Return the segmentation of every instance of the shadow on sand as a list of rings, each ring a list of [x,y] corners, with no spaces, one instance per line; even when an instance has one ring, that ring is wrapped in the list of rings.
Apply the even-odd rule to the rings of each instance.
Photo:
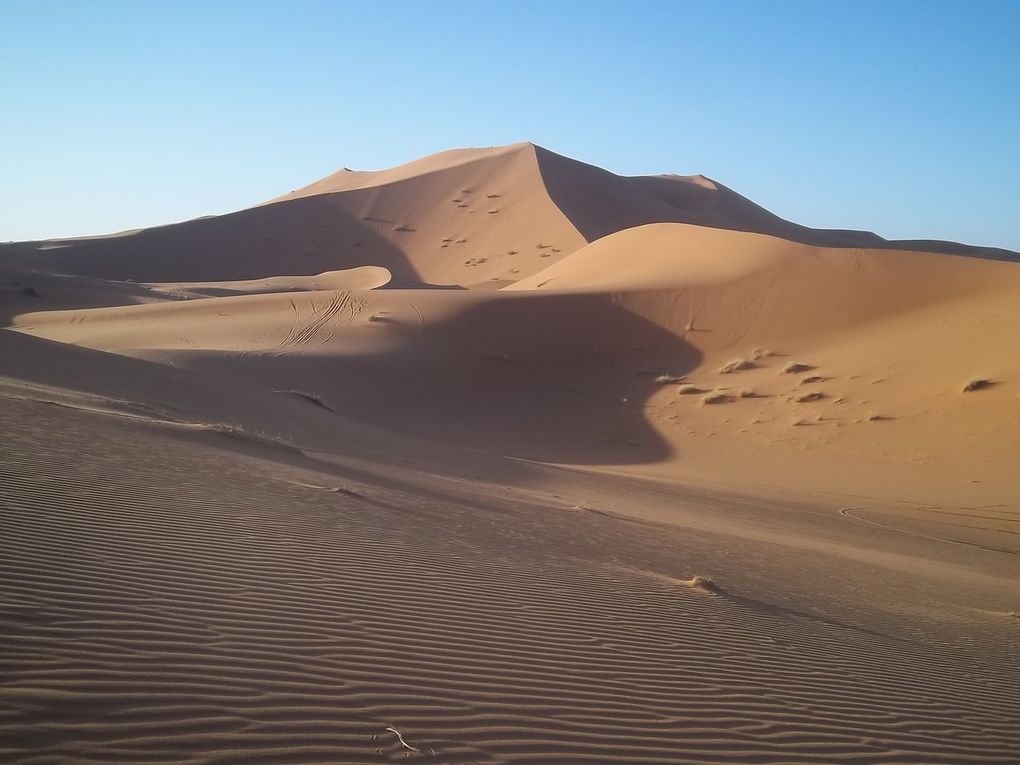
[[[681,338],[623,308],[606,295],[523,295],[517,292],[473,303],[444,321],[426,325],[420,334],[409,334],[401,347],[387,353],[350,355],[228,355],[204,350],[175,356],[189,367],[218,375],[247,380],[257,379],[274,388],[311,391],[338,415],[396,432],[475,450],[529,460],[569,464],[635,464],[661,461],[673,452],[646,419],[644,403],[660,386],[648,368],[681,375],[698,365],[700,354]]]

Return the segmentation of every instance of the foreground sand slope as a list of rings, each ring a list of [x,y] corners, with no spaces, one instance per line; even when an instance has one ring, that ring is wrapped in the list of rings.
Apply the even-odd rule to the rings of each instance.
[[[1015,555],[949,545],[927,536],[885,532],[825,505],[761,499],[560,471],[423,444],[364,429],[293,395],[1,331],[2,350],[19,363],[0,382],[0,570],[4,715],[0,716],[0,756],[11,762],[319,763],[421,760],[444,763],[583,762],[742,763],[857,762],[1012,763],[1020,756],[1015,650]],[[206,407],[289,433],[186,427]],[[75,387],[111,388],[114,398],[75,392]],[[666,525],[640,519],[645,509],[668,516]]]

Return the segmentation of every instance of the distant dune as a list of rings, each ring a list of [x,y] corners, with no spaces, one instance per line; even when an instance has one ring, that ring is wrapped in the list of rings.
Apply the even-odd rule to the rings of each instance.
[[[1015,642],[1020,521],[1020,254],[941,241],[888,241],[870,232],[811,229],[782,219],[706,176],[621,177],[525,142],[500,148],[452,150],[385,171],[342,171],[247,210],[110,236],[0,244],[0,419],[7,435],[0,457],[3,680],[0,759],[15,762],[637,762],[1020,763],[1020,674],[1005,658]]]

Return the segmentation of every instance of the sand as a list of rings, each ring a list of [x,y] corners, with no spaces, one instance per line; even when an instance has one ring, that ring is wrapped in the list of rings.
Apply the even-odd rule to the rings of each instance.
[[[1017,254],[942,242],[888,242],[869,232],[813,230],[785,221],[705,176],[623,178],[529,144],[447,152],[383,172],[342,171],[250,210],[111,236],[0,245],[0,509],[1,624],[0,759],[13,762],[313,762],[1014,763],[1020,760],[1019,478],[1020,438],[1020,267]]]

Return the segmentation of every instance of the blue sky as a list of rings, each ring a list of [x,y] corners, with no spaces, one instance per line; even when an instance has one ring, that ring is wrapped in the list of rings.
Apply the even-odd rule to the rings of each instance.
[[[101,233],[230,211],[276,196],[344,166],[378,169],[451,147],[496,145],[526,140],[620,173],[705,173],[787,218],[812,226],[866,228],[888,237],[932,237],[1020,249],[1020,3],[883,0],[599,2],[229,2],[0,0],[0,240]]]

